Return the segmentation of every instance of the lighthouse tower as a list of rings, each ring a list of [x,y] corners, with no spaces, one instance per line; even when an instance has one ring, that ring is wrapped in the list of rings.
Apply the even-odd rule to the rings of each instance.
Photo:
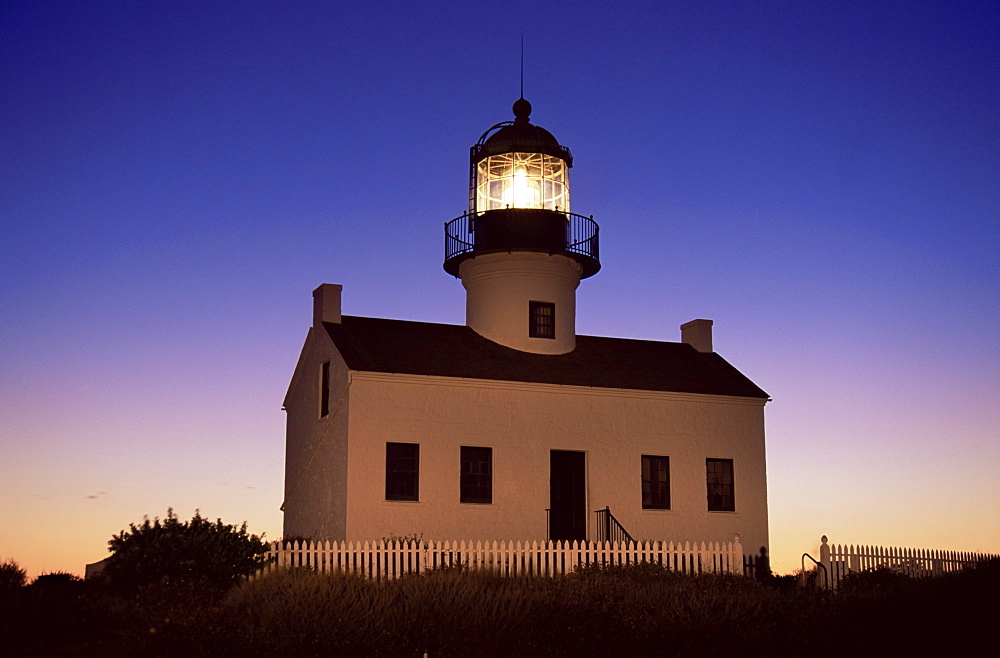
[[[564,354],[574,350],[576,342],[575,319],[576,289],[581,279],[594,275],[599,269],[598,226],[592,218],[570,212],[569,170],[574,160],[568,148],[559,144],[550,132],[530,122],[531,104],[522,97],[513,104],[514,120],[501,122],[488,129],[470,151],[469,211],[445,224],[445,271],[460,278],[467,292],[466,325],[493,342],[521,351],[543,354]]]

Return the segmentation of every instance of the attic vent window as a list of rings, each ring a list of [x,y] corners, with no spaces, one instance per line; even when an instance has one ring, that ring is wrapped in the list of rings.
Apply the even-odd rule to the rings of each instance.
[[[555,339],[555,303],[532,301],[529,304],[529,337]]]
[[[322,364],[321,372],[320,391],[320,418],[328,416],[330,411],[330,361],[327,361]]]

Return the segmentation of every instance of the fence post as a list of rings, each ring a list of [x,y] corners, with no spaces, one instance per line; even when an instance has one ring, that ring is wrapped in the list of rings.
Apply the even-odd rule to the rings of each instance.
[[[730,567],[731,572],[742,575],[744,572],[744,555],[740,535],[735,532],[732,547]]]
[[[822,587],[833,589],[834,583],[832,577],[832,567],[830,553],[830,549],[827,536],[823,535],[821,538],[821,543],[819,551],[820,557],[820,562],[824,568],[816,577],[821,580]]]

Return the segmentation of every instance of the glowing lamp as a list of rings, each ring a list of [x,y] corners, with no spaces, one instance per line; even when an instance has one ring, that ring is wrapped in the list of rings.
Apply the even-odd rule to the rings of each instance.
[[[481,212],[507,208],[540,209],[569,212],[568,166],[565,160],[541,153],[516,152],[490,156],[476,164],[476,198],[474,210]]]

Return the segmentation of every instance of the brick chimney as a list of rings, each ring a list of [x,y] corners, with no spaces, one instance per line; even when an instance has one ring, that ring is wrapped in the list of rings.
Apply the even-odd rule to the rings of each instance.
[[[342,285],[324,283],[313,291],[314,306],[313,311],[313,327],[319,327],[324,322],[341,323],[341,299]]]
[[[681,333],[681,342],[692,345],[698,352],[713,353],[712,329],[713,321],[708,319],[696,319],[680,325]]]

